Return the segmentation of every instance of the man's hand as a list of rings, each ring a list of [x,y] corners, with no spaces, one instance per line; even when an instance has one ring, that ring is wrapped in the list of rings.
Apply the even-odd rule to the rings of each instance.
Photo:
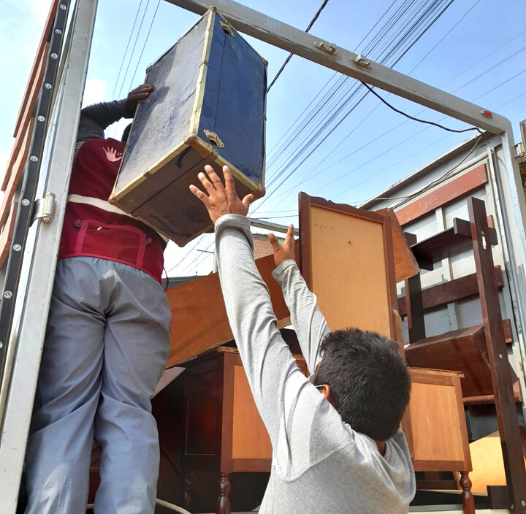
[[[225,186],[222,182],[211,166],[207,165],[205,168],[206,174],[202,172],[197,176],[208,193],[208,196],[194,185],[189,186],[190,190],[197,198],[201,200],[207,209],[213,223],[215,224],[220,217],[227,214],[236,214],[246,216],[250,205],[254,198],[252,194],[247,195],[241,200],[237,195],[233,178],[230,169],[226,166],[222,167],[225,181]]]
[[[125,108],[127,113],[129,117],[133,117],[135,113],[138,103],[149,96],[153,90],[153,85],[144,84],[135,89],[130,91],[125,102]]]
[[[276,237],[273,233],[269,233],[268,237],[273,249],[275,265],[277,266],[286,260],[295,259],[294,239],[293,234],[293,225],[290,225],[287,232],[283,245],[280,244]]]

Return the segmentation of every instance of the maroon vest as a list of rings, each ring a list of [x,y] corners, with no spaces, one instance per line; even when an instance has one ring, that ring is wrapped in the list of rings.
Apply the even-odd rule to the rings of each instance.
[[[124,150],[124,143],[113,139],[95,139],[84,142],[74,160],[69,192],[78,201],[70,201],[67,205],[58,259],[62,259],[79,256],[88,256],[118,262],[132,266],[145,272],[161,283],[163,267],[163,253],[166,243],[155,231],[143,223],[128,216],[100,208],[105,205],[111,210],[110,204],[90,205],[90,199],[107,201],[113,189]]]

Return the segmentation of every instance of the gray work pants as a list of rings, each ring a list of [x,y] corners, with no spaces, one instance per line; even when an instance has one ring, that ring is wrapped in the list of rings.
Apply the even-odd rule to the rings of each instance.
[[[159,447],[156,423],[151,413],[151,400],[157,383],[164,369],[169,349],[169,325],[171,313],[167,297],[160,284],[143,272],[129,266],[110,261],[86,257],[64,259],[58,263],[37,389],[36,404],[28,445],[26,461],[29,502],[26,514],[84,514],[88,497],[89,471],[94,438],[100,446],[100,465],[101,483],[95,499],[95,514],[153,514],[159,468]]]

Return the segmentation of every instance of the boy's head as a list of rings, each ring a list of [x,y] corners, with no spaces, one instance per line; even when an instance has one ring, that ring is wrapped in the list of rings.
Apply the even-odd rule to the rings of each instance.
[[[395,434],[398,429],[405,410],[409,402],[411,385],[409,374],[405,363],[397,351],[398,344],[376,333],[352,329],[330,332],[321,345],[322,360],[318,367],[315,379],[315,385],[328,385],[330,400],[345,422],[355,430],[366,435],[379,442],[387,440]]]

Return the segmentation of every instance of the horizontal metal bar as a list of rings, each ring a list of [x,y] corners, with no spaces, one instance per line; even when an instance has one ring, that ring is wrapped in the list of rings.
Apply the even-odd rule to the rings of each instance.
[[[507,119],[495,113],[489,118],[483,115],[484,108],[410,77],[370,60],[367,66],[361,65],[356,62],[358,56],[352,52],[332,45],[320,38],[265,15],[236,2],[228,0],[164,0],[168,2],[200,15],[204,14],[212,3],[222,15],[239,31],[351,77],[375,86],[495,134],[501,134],[507,128]]]
[[[251,226],[259,228],[273,231],[281,233],[286,233],[288,230],[288,225],[283,225],[249,218]],[[294,233],[295,236],[299,236],[299,230],[295,228]]]

